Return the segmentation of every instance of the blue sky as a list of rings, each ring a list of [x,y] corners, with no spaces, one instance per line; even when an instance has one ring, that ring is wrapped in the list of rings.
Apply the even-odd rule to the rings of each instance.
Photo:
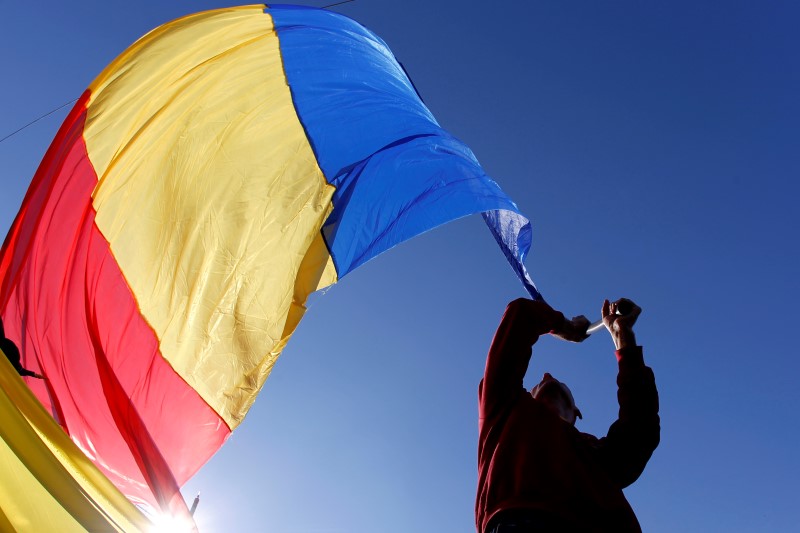
[[[636,334],[656,375],[661,400],[662,442],[640,480],[625,492],[646,532],[787,531],[800,529],[798,502],[800,411],[798,328],[798,242],[800,45],[796,25],[800,9],[795,2],[509,2],[497,7],[487,2],[439,0],[359,1],[336,7],[386,39],[441,124],[471,147],[486,170],[534,222],[534,244],[527,265],[547,301],[567,314],[598,317],[603,298],[631,297],[644,308]],[[477,445],[477,390],[487,349],[506,303],[525,293],[477,215],[447,225],[399,246],[350,274],[324,294],[317,296],[245,422],[184,490],[187,499],[203,493],[196,519],[202,531],[349,532],[473,532]],[[79,95],[105,65],[142,34],[174,17],[227,4],[198,1],[139,1],[23,2],[0,0],[0,137]],[[547,370],[569,384],[584,415],[580,430],[603,435],[616,415],[615,362],[609,337],[601,333],[576,346],[545,338],[537,345],[528,375],[530,386]],[[66,108],[0,144],[0,229],[7,232],[36,168],[65,114]]]

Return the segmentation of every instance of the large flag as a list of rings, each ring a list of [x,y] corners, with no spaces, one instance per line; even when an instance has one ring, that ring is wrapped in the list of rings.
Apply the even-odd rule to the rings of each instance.
[[[308,8],[256,5],[208,11],[175,20],[145,35],[108,66],[78,100],[44,158],[4,244],[0,261],[0,310],[8,337],[19,344],[25,365],[49,378],[29,385],[77,445],[121,491],[137,504],[165,509],[185,508],[178,489],[220,446],[243,419],[304,312],[307,296],[404,240],[459,217],[481,212],[504,253],[534,298],[539,297],[522,264],[530,245],[530,225],[514,204],[484,172],[469,149],[439,126],[385,43],[358,23],[332,12]]]

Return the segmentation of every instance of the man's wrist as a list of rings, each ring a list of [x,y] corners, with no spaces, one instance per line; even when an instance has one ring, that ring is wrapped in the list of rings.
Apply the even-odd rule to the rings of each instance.
[[[623,367],[629,368],[644,365],[642,347],[633,345],[620,349],[616,350],[615,355],[621,369]]]
[[[569,326],[568,322],[569,322],[563,314],[554,320],[554,324],[550,331],[550,333],[557,335],[566,331]]]
[[[617,351],[624,350],[629,347],[636,347],[636,340],[633,331],[629,330],[624,330],[626,331],[621,331],[613,337]]]

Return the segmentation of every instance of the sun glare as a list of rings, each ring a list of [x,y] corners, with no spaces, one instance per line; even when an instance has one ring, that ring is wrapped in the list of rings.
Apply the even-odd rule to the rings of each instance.
[[[181,517],[177,517],[170,514],[159,514],[152,518],[152,527],[150,528],[149,533],[190,533],[196,531],[194,524],[185,518]]]

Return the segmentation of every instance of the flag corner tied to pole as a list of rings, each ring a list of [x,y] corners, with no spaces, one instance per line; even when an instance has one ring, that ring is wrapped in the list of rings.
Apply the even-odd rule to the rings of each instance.
[[[523,265],[531,243],[530,223],[494,181],[487,176],[468,147],[441,128],[384,42],[357,22],[329,11],[306,7],[253,5],[208,11],[180,18],[151,31],[125,51],[95,79],[67,117],[38,169],[0,254],[0,311],[8,337],[19,345],[26,367],[48,376],[46,382],[31,384],[31,389],[96,466],[136,505],[175,512],[186,510],[178,488],[202,466],[241,422],[304,313],[307,297],[397,244],[454,219],[481,212],[500,247],[532,296],[540,298]]]

